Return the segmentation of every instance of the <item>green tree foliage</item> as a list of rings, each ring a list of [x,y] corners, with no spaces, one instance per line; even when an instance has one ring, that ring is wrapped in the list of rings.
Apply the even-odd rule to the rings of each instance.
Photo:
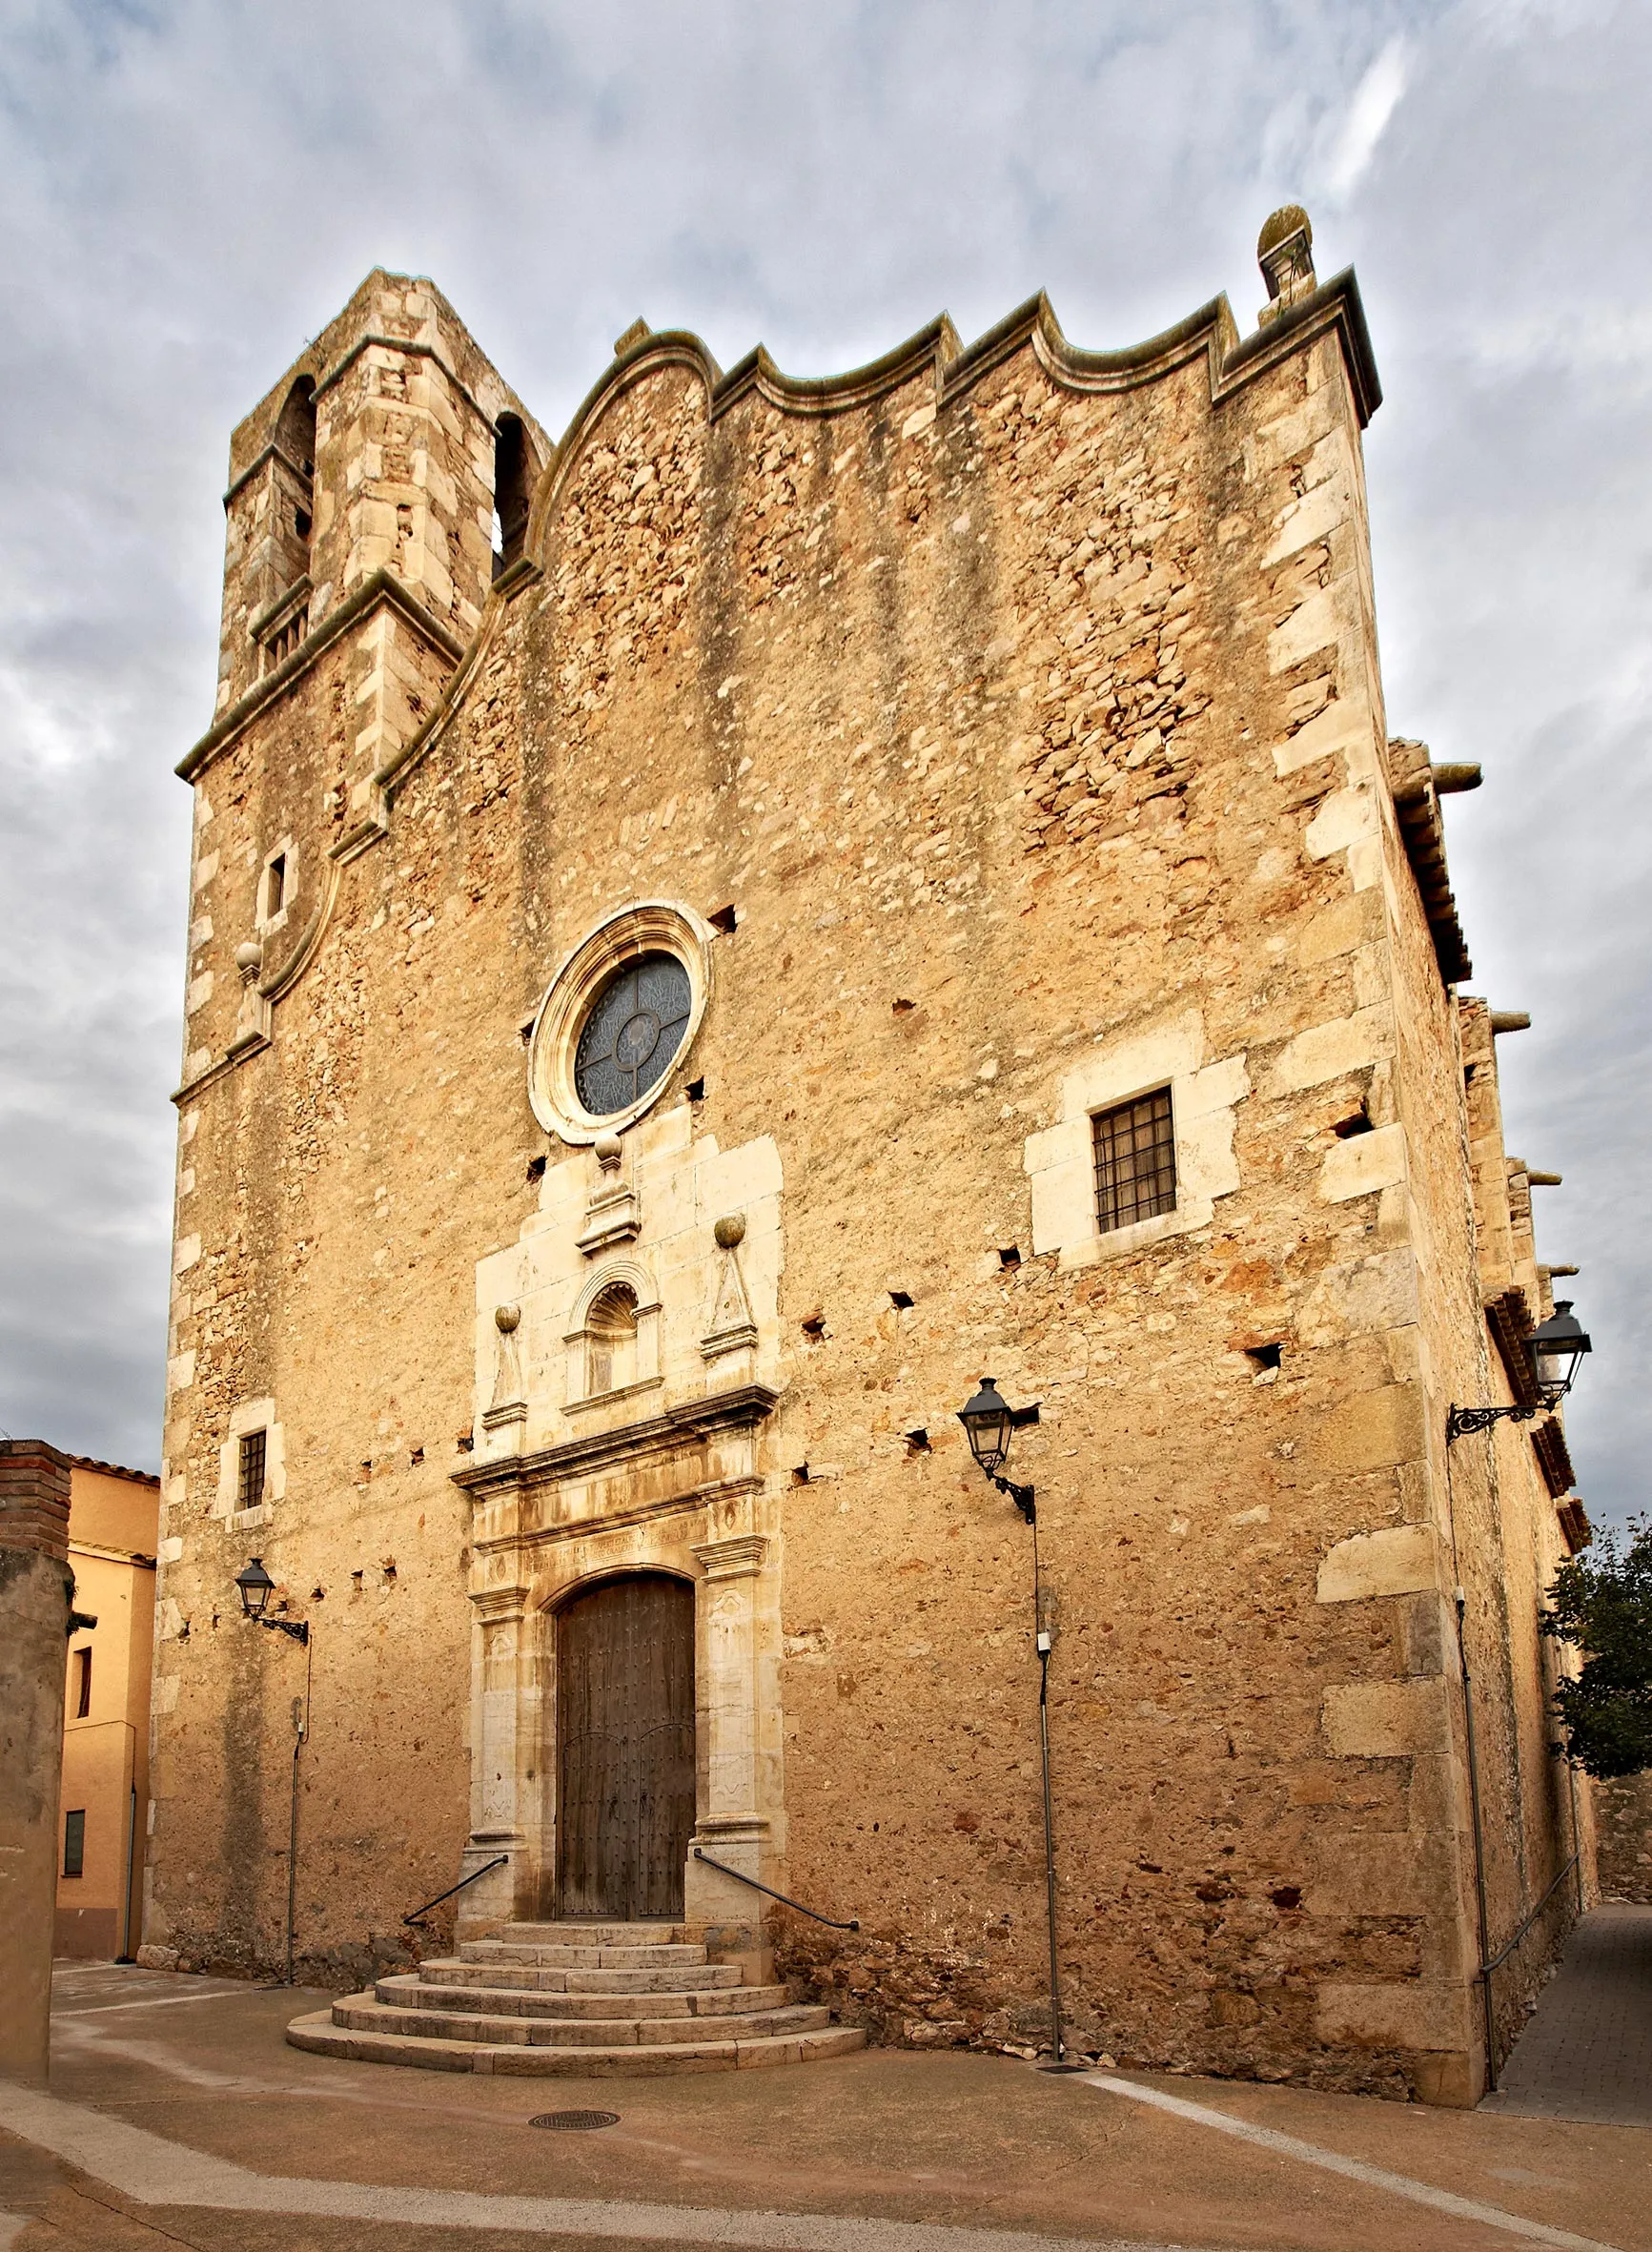
[[[1542,1632],[1581,1650],[1585,1659],[1579,1677],[1560,1684],[1555,1708],[1567,1731],[1569,1756],[1594,1777],[1622,1776],[1652,1767],[1652,1522],[1632,1519],[1627,1547],[1621,1548],[1613,1533],[1603,1534],[1594,1556],[1575,1558],[1562,1566],[1549,1592],[1550,1608],[1542,1620]]]

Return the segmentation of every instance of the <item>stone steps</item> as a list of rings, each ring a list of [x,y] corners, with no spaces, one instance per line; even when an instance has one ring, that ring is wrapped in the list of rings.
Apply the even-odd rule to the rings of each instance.
[[[480,2010],[459,2012],[386,2004],[368,1994],[342,1998],[332,2007],[332,2021],[349,2030],[465,2040],[487,2045],[604,2048],[681,2043],[698,2031],[694,2019],[643,2017],[568,2019],[501,2015]],[[765,2012],[736,2014],[705,2023],[706,2037],[718,2042],[820,2031],[829,2025],[829,2012],[819,2006],[784,2006]]]
[[[613,1995],[501,1988],[492,1982],[433,1980],[430,1975],[437,1965],[425,1964],[418,1974],[389,1974],[377,1979],[374,1991],[377,2000],[389,2006],[559,2019],[704,2018],[769,2010],[786,2006],[784,1987],[730,1987],[676,1994]]]
[[[664,1969],[706,1964],[706,1951],[704,1945],[683,1943],[651,1945],[481,1941],[461,1943],[459,1959],[473,1964],[527,1965],[551,1968]]]
[[[488,2044],[349,2029],[336,2025],[330,2013],[318,2012],[292,2021],[285,2037],[296,2048],[348,2059],[429,2069],[510,2076],[603,2078],[727,2070],[814,2061],[850,2054],[864,2047],[865,2034],[858,2028],[832,2026],[817,2032],[749,2039],[720,2039],[602,2048],[569,2048]]]
[[[689,1926],[587,1923],[510,1925],[494,1939],[462,1943],[456,1956],[424,1962],[416,1973],[386,1975],[371,1989],[290,2023],[288,2042],[312,2053],[431,2069],[539,2076],[631,2074],[732,2069],[848,2054],[865,2045],[861,2030],[832,2026],[826,2008],[790,2004],[779,1985],[743,1986],[740,1965],[708,1962],[706,1946]]]

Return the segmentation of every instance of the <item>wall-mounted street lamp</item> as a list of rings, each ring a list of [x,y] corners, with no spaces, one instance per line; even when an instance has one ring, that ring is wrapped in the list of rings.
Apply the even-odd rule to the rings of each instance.
[[[959,1412],[974,1458],[994,1487],[1009,1496],[1032,1530],[1035,1644],[1040,1665],[1039,1710],[1045,1837],[1049,1975],[1052,2033],[1053,2063],[1046,2069],[1073,2073],[1085,2067],[1066,2063],[1057,1957],[1055,1869],[1048,1719],[1048,1669],[1053,1636],[1042,1608],[1034,1487],[1006,1479],[1001,1473],[1017,1423],[1035,1419],[1036,1410],[1025,1410],[1020,1416],[1003,1400],[990,1377],[983,1377],[977,1391]]]
[[[266,1616],[267,1607],[275,1584],[259,1558],[255,1557],[235,1578],[245,1616],[258,1625],[279,1630],[307,1649],[307,1668],[302,1717],[296,1728],[292,1764],[287,1914],[285,1942],[285,1984],[294,1985],[294,1946],[298,1814],[298,1786],[299,1757],[307,1734],[310,1700],[309,1622]]]
[[[1572,1388],[1583,1356],[1592,1350],[1591,1341],[1574,1317],[1571,1300],[1557,1300],[1554,1313],[1524,1341],[1539,1398],[1535,1402],[1483,1407],[1451,1407],[1448,1418],[1447,1445],[1461,1436],[1484,1430],[1503,1419],[1526,1423],[1543,1409],[1553,1408]]]
[[[236,1577],[235,1583],[240,1592],[244,1615],[258,1624],[284,1633],[303,1646],[307,1646],[309,1639],[309,1626],[307,1622],[266,1616],[267,1606],[276,1585],[259,1558],[255,1557]]]
[[[1035,1525],[1034,1487],[1010,1481],[999,1473],[1009,1452],[1016,1419],[1014,1412],[1003,1399],[990,1377],[983,1377],[977,1392],[959,1412],[975,1460],[996,1488],[1011,1499],[1029,1525]]]

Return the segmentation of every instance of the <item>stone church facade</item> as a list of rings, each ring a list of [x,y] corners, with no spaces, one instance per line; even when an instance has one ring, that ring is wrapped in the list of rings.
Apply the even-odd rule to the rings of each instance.
[[[1443,862],[1440,768],[1387,729],[1377,661],[1360,441],[1380,392],[1353,276],[1317,281],[1304,225],[1265,246],[1266,313],[1242,336],[1223,297],[1138,348],[1081,351],[1038,297],[967,349],[945,319],[852,376],[794,381],[759,351],[724,374],[694,336],[632,330],[555,445],[428,281],[377,272],[234,435],[217,713],[182,766],[195,808],[144,1936],[200,1966],[279,1965],[291,1887],[298,1973],[336,1983],[397,1954],[405,1914],[453,1884],[460,1937],[527,1917],[676,1917],[884,2039],[1031,2048],[1048,2033],[1035,1623],[1048,1631],[1058,1951],[1072,2039],[1127,2060],[1471,2101],[1485,2078],[1477,1873],[1496,1950],[1590,1838],[1549,1740],[1540,1593],[1583,1525],[1553,1416],[1445,1444],[1449,1407],[1526,1400],[1525,1336],[1553,1303],[1533,1245],[1528,1170],[1502,1151],[1493,1013],[1475,998]],[[1008,1474],[1036,1485],[1039,1587],[1028,1525],[974,1465],[955,1413],[989,1371],[1019,1415]],[[1563,1883],[1492,1983],[1499,2045],[1566,1927]],[[308,1646],[243,1619],[235,1577],[256,1554]],[[1475,1820],[1456,1590],[1475,1698]],[[849,1933],[775,1907],[742,1875],[803,1902]]]

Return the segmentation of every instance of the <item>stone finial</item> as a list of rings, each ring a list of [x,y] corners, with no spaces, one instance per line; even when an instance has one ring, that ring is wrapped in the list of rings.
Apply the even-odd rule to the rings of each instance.
[[[244,984],[250,985],[258,974],[262,965],[263,950],[261,942],[248,939],[235,949],[235,962]]]
[[[639,316],[615,341],[614,348],[615,357],[620,358],[648,337],[652,333],[647,322]]]
[[[503,1303],[496,1308],[494,1318],[497,1329],[503,1336],[508,1336],[518,1328],[520,1318],[520,1307],[512,1303]]]
[[[1313,232],[1308,214],[1300,205],[1287,204],[1275,211],[1266,221],[1257,239],[1257,259],[1268,288],[1270,303],[1259,314],[1259,321],[1267,322],[1312,294],[1317,285],[1312,252]]]
[[[594,1149],[600,1166],[605,1171],[617,1171],[622,1163],[622,1144],[619,1136],[611,1132],[600,1135],[595,1140]]]
[[[720,1218],[714,1225],[714,1238],[719,1247],[725,1251],[732,1251],[743,1241],[746,1231],[746,1221],[744,1214],[736,1214]]]

